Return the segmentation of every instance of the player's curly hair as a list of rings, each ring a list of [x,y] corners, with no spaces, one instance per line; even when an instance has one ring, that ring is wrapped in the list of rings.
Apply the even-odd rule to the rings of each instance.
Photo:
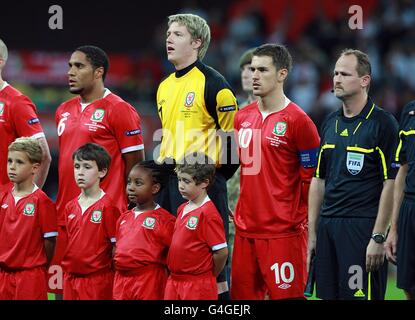
[[[152,176],[153,182],[155,184],[159,184],[160,186],[159,192],[165,187],[168,182],[168,178],[170,174],[174,173],[171,167],[167,165],[158,163],[153,160],[145,160],[133,166],[132,170],[136,168],[143,168],[150,171]]]
[[[18,151],[26,153],[29,159],[29,160],[32,164],[37,163],[41,164],[42,160],[42,149],[38,140],[33,138],[27,137],[19,137],[21,138],[17,138],[14,142],[9,145],[8,149],[9,153],[11,151]]]
[[[212,185],[213,183],[216,170],[215,162],[209,157],[206,154],[198,152],[194,152],[188,154],[178,162],[178,164],[176,167],[176,173],[186,173],[190,175],[195,181],[197,185],[208,180],[209,182],[208,187]]]
[[[98,68],[102,67],[104,71],[103,74],[103,81],[105,81],[106,76],[109,69],[109,59],[105,51],[98,47],[91,45],[87,45],[83,46],[77,47],[75,51],[79,51],[84,53],[89,61],[93,67],[94,70]]]

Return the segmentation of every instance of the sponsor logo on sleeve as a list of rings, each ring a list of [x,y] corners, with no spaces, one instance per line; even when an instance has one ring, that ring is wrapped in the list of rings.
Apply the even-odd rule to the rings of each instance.
[[[219,107],[219,112],[227,112],[234,111],[236,110],[236,106],[234,105],[230,106],[227,106]]]
[[[199,218],[195,216],[192,216],[188,218],[186,225],[187,228],[191,230],[195,230],[198,224]]]
[[[98,210],[96,210],[92,212],[90,221],[94,223],[100,223],[102,219],[102,211]]]
[[[35,124],[40,122],[38,118],[33,118],[29,120],[28,119],[28,124],[31,125]]]
[[[24,215],[29,216],[34,216],[35,212],[35,204],[31,203],[27,203],[24,208],[23,213]]]
[[[143,222],[142,226],[145,228],[150,229],[154,229],[156,223],[156,219],[152,217],[147,217]]]
[[[133,129],[135,130],[126,131],[125,134],[127,136],[132,136],[141,134],[141,130],[139,129]]]

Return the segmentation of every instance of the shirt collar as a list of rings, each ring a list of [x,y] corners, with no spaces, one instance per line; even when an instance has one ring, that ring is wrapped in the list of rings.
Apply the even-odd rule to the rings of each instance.
[[[185,69],[177,70],[175,73],[175,77],[178,78],[179,78],[187,74],[193,67],[198,66],[201,64],[200,60],[196,60],[194,63],[184,68]]]
[[[357,115],[351,118],[347,118],[349,119],[353,119],[358,118],[367,119],[370,115],[373,110],[372,111],[372,107],[374,107],[374,104],[371,98],[368,96],[367,102],[361,112]],[[341,107],[338,112],[338,115],[344,117],[343,107]]]

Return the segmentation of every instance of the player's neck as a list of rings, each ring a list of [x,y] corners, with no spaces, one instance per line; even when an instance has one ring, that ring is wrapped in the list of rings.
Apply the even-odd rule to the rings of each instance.
[[[259,100],[259,97],[258,97],[252,94],[254,93],[250,92],[248,95],[247,102],[249,104]]]
[[[27,196],[28,195],[32,193],[35,187],[35,185],[32,178],[18,183],[14,183],[14,187],[12,192],[14,196],[21,197]]]
[[[178,61],[173,63],[174,67],[175,67],[176,71],[179,71],[184,69],[193,64],[197,61],[197,56],[188,59],[184,61]]]
[[[102,190],[99,186],[99,182],[98,184],[95,184],[89,188],[83,188],[81,189],[82,191],[80,196],[78,200],[79,203],[83,205],[88,204],[94,203],[100,199],[102,194]]]
[[[103,83],[94,87],[88,92],[83,92],[80,96],[82,104],[83,103],[91,103],[95,101],[103,98],[105,93],[105,88]]]
[[[195,208],[200,207],[203,203],[207,196],[207,191],[205,190],[203,190],[197,197],[189,201],[189,205]]]
[[[276,112],[282,110],[285,106],[285,96],[283,91],[282,88],[280,89],[272,91],[270,94],[259,98],[258,105],[261,112],[268,112],[266,113]]]
[[[134,207],[134,211],[144,212],[149,211],[155,210],[155,209],[157,205],[153,200],[152,198],[150,201],[141,204],[137,203],[135,209]]]
[[[361,94],[349,97],[343,101],[343,111],[344,115],[346,118],[350,118],[355,116],[361,113],[367,102],[368,97],[366,93],[365,94]]]

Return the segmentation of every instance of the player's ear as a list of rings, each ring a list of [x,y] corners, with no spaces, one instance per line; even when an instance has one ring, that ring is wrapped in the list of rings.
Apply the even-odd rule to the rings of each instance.
[[[193,49],[198,50],[199,50],[202,44],[202,40],[200,39],[192,39],[192,43]]]
[[[108,170],[107,168],[103,168],[103,169],[99,171],[98,175],[100,179],[103,179],[106,175],[108,171]]]
[[[160,183],[154,183],[152,186],[152,194],[156,194],[160,191],[161,187]]]
[[[95,79],[103,78],[104,72],[104,67],[99,67],[95,69],[94,74]]]
[[[366,87],[365,88],[369,86],[370,85],[371,77],[370,75],[365,75],[361,77],[361,83],[362,87]]]
[[[37,174],[38,170],[39,172],[40,167],[40,163],[33,163],[32,166],[32,173],[33,175]]]
[[[282,69],[280,69],[277,74],[278,77],[278,81],[284,82],[288,75],[288,70],[284,68]]]

